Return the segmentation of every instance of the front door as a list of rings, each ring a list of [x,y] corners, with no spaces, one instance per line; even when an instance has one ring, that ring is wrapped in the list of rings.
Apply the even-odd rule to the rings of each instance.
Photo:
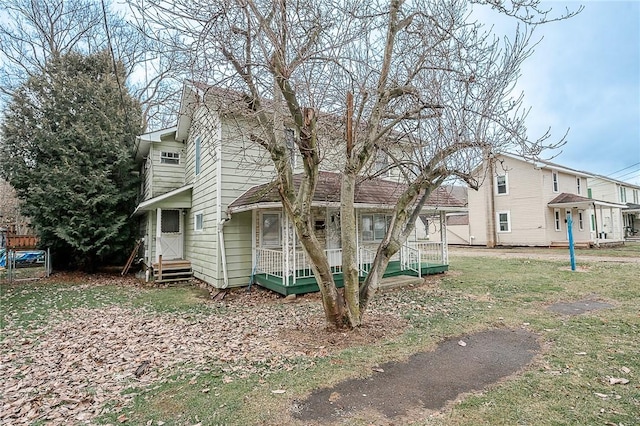
[[[183,255],[183,234],[182,229],[183,227],[181,210],[174,209],[168,210],[163,209],[161,213],[161,245],[163,260],[181,259]]]

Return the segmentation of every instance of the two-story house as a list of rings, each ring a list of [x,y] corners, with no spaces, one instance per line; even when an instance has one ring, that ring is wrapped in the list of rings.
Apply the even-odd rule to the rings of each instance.
[[[177,125],[171,128],[141,135],[138,139],[136,155],[143,176],[140,202],[135,212],[141,219],[141,231],[144,238],[144,263],[159,281],[179,279],[184,270],[192,271],[194,276],[218,288],[244,286],[254,282],[284,294],[300,293],[318,290],[310,265],[283,210],[272,184],[275,175],[272,163],[267,153],[249,138],[256,123],[224,106],[236,102],[242,102],[237,93],[214,90],[200,84],[185,83]],[[358,222],[360,273],[367,274],[367,263],[372,261],[373,246],[385,235],[389,215],[402,188],[401,184],[389,179],[362,180],[359,185],[355,202]],[[339,169],[333,161],[322,165],[323,169],[312,206],[317,237],[325,243],[328,258],[336,274],[336,282],[340,283],[341,255],[339,201]],[[424,274],[447,270],[446,232],[438,241],[410,241],[386,270],[390,274]],[[461,202],[444,190],[438,190],[432,194],[424,210],[428,214],[437,213],[443,223],[446,212],[464,209]],[[325,158],[332,158],[331,150],[340,144],[326,143]]]
[[[589,174],[546,161],[526,159],[515,155],[501,154],[491,163],[484,163],[478,174],[485,177],[478,191],[470,190],[468,194],[470,244],[491,246],[568,246],[568,220],[570,217],[575,245],[584,246],[618,243],[624,241],[624,229],[622,219],[622,210],[626,205],[589,196],[588,185]]]
[[[589,197],[626,205],[622,210],[622,223],[625,238],[635,238],[640,236],[640,186],[599,175],[593,175],[588,178],[588,185]]]

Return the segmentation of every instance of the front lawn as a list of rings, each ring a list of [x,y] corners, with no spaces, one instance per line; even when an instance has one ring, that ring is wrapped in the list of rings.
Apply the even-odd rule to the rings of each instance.
[[[578,272],[567,271],[566,262],[519,259],[452,257],[449,273],[428,279],[425,285],[379,293],[362,330],[340,333],[323,330],[323,316],[317,295],[306,295],[289,304],[276,295],[255,289],[249,294],[238,290],[221,301],[211,301],[206,290],[189,286],[159,288],[136,285],[132,280],[90,279],[58,282],[55,276],[45,281],[1,285],[0,391],[3,406],[0,423],[29,424],[95,423],[144,425],[297,424],[291,414],[296,404],[315,388],[332,385],[348,378],[368,376],[381,363],[404,360],[411,354],[432,349],[445,338],[493,328],[525,328],[539,335],[543,350],[525,370],[506,381],[466,397],[439,411],[414,415],[412,424],[437,425],[517,424],[634,424],[640,411],[640,285],[640,263],[582,263]],[[609,303],[614,307],[574,316],[558,315],[545,308],[556,302],[591,299]],[[382,419],[347,420],[345,424],[390,424]],[[616,383],[613,379],[628,379],[628,384]]]

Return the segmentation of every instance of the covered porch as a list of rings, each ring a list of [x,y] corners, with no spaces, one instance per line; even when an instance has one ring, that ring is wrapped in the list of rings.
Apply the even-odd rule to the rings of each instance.
[[[284,295],[309,293],[320,291],[305,251],[299,249],[288,253],[281,250],[262,248],[255,248],[256,266],[252,278],[252,282]],[[446,248],[446,242],[413,242],[405,245],[388,265],[384,274],[384,278],[404,275],[417,277],[444,272],[448,270],[448,256]],[[342,274],[342,249],[331,249],[325,251],[331,267],[337,287],[341,288],[344,284]],[[358,251],[358,263],[359,276],[362,281],[368,274],[375,255],[374,251],[361,247]]]

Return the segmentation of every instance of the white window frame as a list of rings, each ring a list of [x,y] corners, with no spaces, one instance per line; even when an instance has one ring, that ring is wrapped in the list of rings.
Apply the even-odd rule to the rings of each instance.
[[[578,223],[579,229],[580,231],[584,231],[584,210],[578,210]]]
[[[197,136],[194,142],[194,168],[195,176],[197,176],[201,174],[202,163],[201,146],[201,136]]]
[[[620,202],[625,203],[626,203],[627,198],[626,195],[626,189],[624,186],[620,186]]]
[[[511,229],[511,224],[510,211],[498,211],[500,212],[496,212],[496,222],[498,225],[497,233],[510,233],[512,228]],[[506,216],[506,223],[507,229],[505,230],[502,229],[502,225],[503,221],[501,219],[502,214]]]
[[[556,171],[552,171],[552,189],[554,193],[558,193],[559,191],[559,181],[558,172]]]
[[[555,231],[559,232],[562,231],[560,209],[554,209],[554,225]]]
[[[499,175],[495,176],[495,187],[496,195],[507,195],[509,194],[508,183],[508,174],[506,173],[503,175]],[[500,189],[499,178],[504,177],[504,191],[506,192],[500,192]]]
[[[179,165],[180,163],[180,153],[175,151],[161,151],[160,160],[161,164],[172,165]]]
[[[632,193],[633,193],[633,202],[634,204],[638,204],[639,202],[638,194],[638,190],[634,189]]]
[[[576,177],[577,194],[580,195],[582,194],[582,184],[581,177]]]
[[[279,212],[262,212],[260,215],[260,246],[268,248],[277,247],[282,247],[282,214]],[[271,241],[267,242],[264,236],[264,220],[265,216],[277,216],[278,230],[278,242],[273,242]]]
[[[381,213],[368,213],[360,215],[360,233],[362,241],[369,242],[378,242],[383,240],[388,230],[388,227],[392,216]],[[380,237],[381,238],[376,238],[376,223],[381,223],[381,221],[384,221],[384,231]],[[369,230],[365,229],[364,224],[364,217],[371,217],[371,229]],[[365,232],[370,232],[372,237],[365,237]]]
[[[194,231],[199,232],[204,230],[204,215],[203,211],[199,211],[194,213]]]

